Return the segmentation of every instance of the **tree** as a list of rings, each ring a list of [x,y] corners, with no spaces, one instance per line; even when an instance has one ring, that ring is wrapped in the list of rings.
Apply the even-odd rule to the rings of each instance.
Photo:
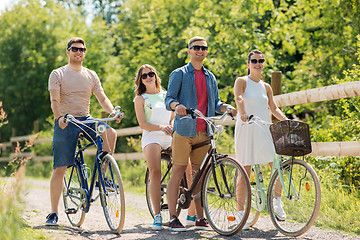
[[[112,99],[118,99],[119,104],[121,105],[126,113],[126,117],[123,121],[125,125],[137,125],[133,102],[134,94],[133,89],[135,76],[137,71],[140,66],[147,63],[153,65],[159,73],[162,80],[162,86],[166,89],[170,72],[184,64],[187,56],[185,50],[187,46],[187,35],[184,31],[188,25],[192,14],[195,9],[190,0],[181,1],[173,0],[164,1],[160,0],[130,0],[125,2],[117,16],[118,22],[112,28],[113,39],[115,40],[116,51],[108,64],[106,80],[104,85]]]
[[[85,23],[84,18],[73,12],[68,11],[51,1],[44,2],[39,0],[25,0],[20,2],[11,9],[5,12],[0,15],[0,25],[2,26],[0,30],[0,98],[3,102],[4,110],[8,113],[9,127],[16,127],[18,135],[23,134],[29,134],[33,128],[33,121],[39,119],[41,127],[46,124],[45,119],[52,114],[49,98],[48,87],[48,78],[51,71],[67,62],[67,57],[65,53],[66,41],[75,35],[90,35]],[[4,135],[9,134],[9,130],[6,131]]]

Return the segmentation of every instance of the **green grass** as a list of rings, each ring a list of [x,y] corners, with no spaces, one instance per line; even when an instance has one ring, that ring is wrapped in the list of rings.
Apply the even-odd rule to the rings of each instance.
[[[324,173],[319,175],[321,184],[322,196],[322,200],[319,215],[315,223],[318,227],[337,230],[357,235],[360,235],[360,206],[359,189],[339,186],[334,184],[330,177],[321,177],[324,176],[332,176]]]
[[[16,191],[12,191],[12,188],[17,190],[17,186],[15,182],[9,183],[9,180],[0,179],[0,240],[15,240],[19,239],[23,240],[27,240],[48,239],[44,234],[37,230],[35,230],[31,227],[27,226],[22,217],[21,219],[23,206],[20,202],[19,196]]]

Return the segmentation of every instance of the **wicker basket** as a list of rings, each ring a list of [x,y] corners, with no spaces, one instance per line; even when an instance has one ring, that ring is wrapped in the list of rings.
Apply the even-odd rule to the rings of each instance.
[[[310,137],[309,128],[308,124],[303,122],[291,120],[285,120],[272,124],[270,127],[270,131],[272,135],[273,141],[275,147],[276,153],[281,155],[296,156],[303,156],[312,152]]]

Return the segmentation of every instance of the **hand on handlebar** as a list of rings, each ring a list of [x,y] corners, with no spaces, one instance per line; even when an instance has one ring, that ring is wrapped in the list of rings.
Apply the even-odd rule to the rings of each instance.
[[[63,129],[67,126],[68,122],[66,119],[66,116],[69,114],[65,114],[67,115],[61,117],[58,119],[58,123],[60,128]]]
[[[230,106],[228,108],[227,106],[227,111],[229,116],[234,120],[234,116],[238,115],[237,114],[237,111],[234,107]]]
[[[240,117],[243,122],[248,122],[251,118],[253,115],[250,115],[250,116],[246,114],[241,114]]]
[[[124,114],[120,111],[120,107],[118,105],[117,108],[116,106],[110,114],[111,116],[116,117],[116,122],[119,123],[120,123],[122,119],[124,116]]]
[[[187,115],[187,113],[186,109],[187,109],[184,105],[180,104],[176,106],[175,111],[177,114],[182,115]]]

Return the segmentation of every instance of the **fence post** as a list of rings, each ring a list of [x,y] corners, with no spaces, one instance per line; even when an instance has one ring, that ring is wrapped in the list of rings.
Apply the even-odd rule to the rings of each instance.
[[[281,78],[282,74],[281,71],[273,71],[271,74],[271,86],[273,91],[273,95],[280,95],[281,93]],[[274,122],[278,121],[272,114],[272,122]]]
[[[2,139],[2,133],[0,132],[0,158],[2,155],[3,149],[2,148],[2,144],[1,143],[3,142]]]
[[[34,133],[38,133],[39,131],[39,120],[35,120],[33,123],[34,131]]]
[[[103,111],[101,113],[101,118],[106,118],[108,114],[107,112]]]
[[[12,144],[12,152],[15,153],[16,146],[17,146],[16,142],[15,142],[10,143]],[[16,129],[14,128],[12,128],[12,132],[11,136],[14,137],[16,137]]]

